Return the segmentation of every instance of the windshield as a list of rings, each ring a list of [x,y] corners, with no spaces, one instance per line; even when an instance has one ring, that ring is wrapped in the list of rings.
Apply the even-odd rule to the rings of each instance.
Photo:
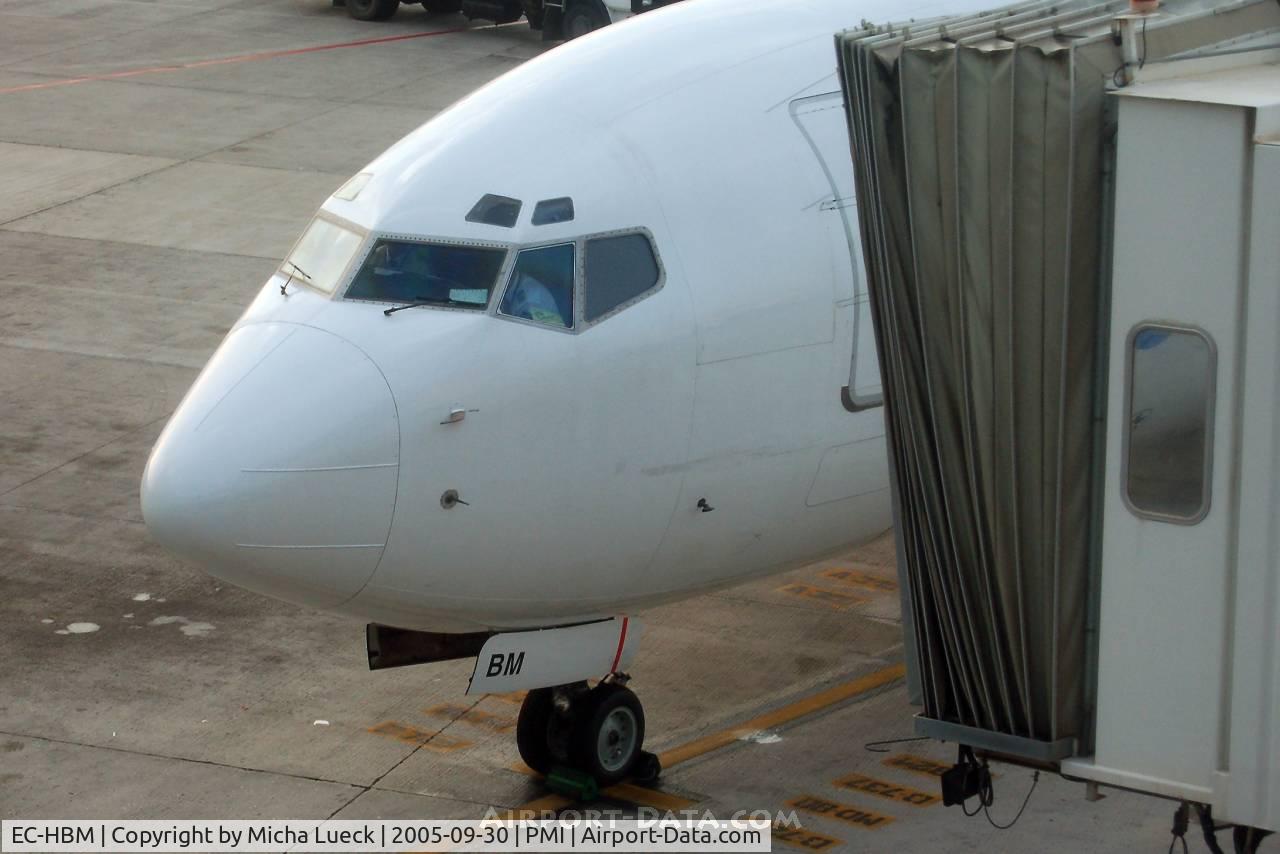
[[[505,255],[505,249],[430,243],[378,238],[346,293],[346,298],[387,302],[435,304],[454,307],[481,309],[486,308]]]
[[[282,266],[282,274],[305,282],[311,286],[326,293],[332,293],[362,241],[360,235],[329,220],[317,218],[311,222]]]

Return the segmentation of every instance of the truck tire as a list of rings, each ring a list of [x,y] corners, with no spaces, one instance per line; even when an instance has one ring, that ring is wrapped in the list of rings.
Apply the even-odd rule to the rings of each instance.
[[[563,35],[566,40],[573,39],[608,25],[610,21],[609,15],[599,0],[569,0],[564,7],[563,22]]]
[[[429,12],[435,14],[451,14],[459,12],[462,7],[462,0],[423,0],[422,5]]]
[[[394,15],[398,8],[400,0],[346,0],[346,5],[349,15],[356,19],[366,21],[379,21],[388,19]]]
[[[522,0],[522,7],[526,18],[531,29],[536,30],[542,30],[546,10],[542,0]]]

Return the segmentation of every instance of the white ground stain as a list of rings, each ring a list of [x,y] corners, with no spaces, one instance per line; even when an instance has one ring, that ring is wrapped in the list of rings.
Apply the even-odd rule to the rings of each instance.
[[[42,625],[43,624],[50,624],[54,623],[54,620],[47,618],[41,620]]]
[[[55,634],[59,635],[86,634],[96,632],[100,630],[99,624],[88,622],[72,622],[62,629],[55,630]],[[51,622],[53,621],[50,620],[41,622]]]
[[[141,593],[135,594],[132,598],[133,601],[140,602],[144,602],[148,601],[152,598],[150,593],[143,592]]]
[[[126,613],[122,615],[124,619],[133,619],[134,615],[133,613]]]
[[[328,720],[318,719],[313,722],[313,726],[329,726],[330,722]]]
[[[782,741],[782,738],[774,732],[767,730],[758,730],[741,735],[739,740],[763,744],[774,744]]]
[[[214,630],[215,626],[211,623],[194,621],[182,616],[159,616],[150,621],[148,625],[155,626],[178,624],[183,634],[189,637],[201,637]]]

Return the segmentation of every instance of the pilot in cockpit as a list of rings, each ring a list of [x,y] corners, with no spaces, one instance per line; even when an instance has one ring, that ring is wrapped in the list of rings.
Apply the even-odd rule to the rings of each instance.
[[[545,325],[563,328],[572,328],[574,315],[573,298],[575,263],[575,244],[569,243],[520,250],[501,307],[501,313]]]
[[[562,327],[567,325],[556,299],[550,288],[530,273],[518,270],[510,286],[510,295],[504,302],[504,309],[513,316],[525,318],[541,323]]]

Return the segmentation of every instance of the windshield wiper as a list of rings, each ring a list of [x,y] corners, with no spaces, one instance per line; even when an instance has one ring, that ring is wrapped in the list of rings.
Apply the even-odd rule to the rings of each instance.
[[[313,278],[293,262],[287,260],[283,263],[291,268],[290,278],[285,283],[280,286],[281,295],[288,296],[286,288],[291,283],[294,271],[309,282],[311,282]]]
[[[413,301],[383,310],[384,316],[389,316],[394,313],[410,308],[426,306],[441,306],[480,309],[484,307],[479,304],[448,299],[429,299],[418,297]]]

